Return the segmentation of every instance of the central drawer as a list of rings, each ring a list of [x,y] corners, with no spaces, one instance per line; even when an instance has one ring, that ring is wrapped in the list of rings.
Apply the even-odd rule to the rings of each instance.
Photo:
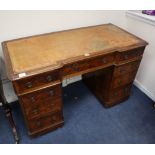
[[[63,76],[65,76],[79,72],[86,71],[90,69],[92,69],[96,67],[104,66],[105,64],[105,66],[109,64],[112,64],[114,62],[115,54],[116,53],[110,53],[110,54],[99,56],[94,58],[90,58],[86,60],[82,60],[77,62],[75,62],[68,64],[63,67]]]

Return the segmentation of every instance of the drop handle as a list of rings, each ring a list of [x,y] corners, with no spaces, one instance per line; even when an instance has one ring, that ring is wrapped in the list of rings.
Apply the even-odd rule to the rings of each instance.
[[[50,75],[49,74],[46,78],[47,81],[50,82],[53,80],[52,76]]]
[[[125,69],[120,69],[120,73],[124,73],[125,71]]]
[[[36,101],[34,96],[33,96],[29,99],[31,99],[31,102],[35,102]]]
[[[78,65],[77,64],[73,64],[72,67],[73,70],[75,71],[79,71]]]
[[[38,114],[39,110],[37,108],[32,111],[34,115],[35,114]]]
[[[127,54],[124,56],[125,61],[126,60],[129,58]]]
[[[49,93],[51,96],[54,96],[54,90],[50,90]]]
[[[31,88],[32,86],[32,82],[27,82],[26,85],[27,88]]]
[[[52,101],[51,106],[54,106],[56,104],[53,102]]]
[[[105,58],[103,58],[102,61],[103,63],[107,63],[107,59]]]

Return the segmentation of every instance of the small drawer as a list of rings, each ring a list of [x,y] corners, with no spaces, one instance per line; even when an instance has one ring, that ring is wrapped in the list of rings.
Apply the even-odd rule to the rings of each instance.
[[[53,127],[63,122],[63,115],[61,111],[60,111],[53,113],[47,116],[42,117],[37,119],[32,119],[34,120],[28,121],[27,125],[28,123],[28,127],[30,131],[31,132],[37,132],[39,130],[43,130],[50,127]]]
[[[139,65],[140,65],[141,59],[136,61],[131,62],[118,66],[115,67],[114,70],[113,76],[116,77],[123,75],[127,73],[132,72],[138,69]]]
[[[112,83],[111,88],[117,88],[130,83],[133,82],[134,78],[135,78],[136,72],[132,72],[130,73],[123,75],[125,76],[120,76],[116,78],[113,78],[113,79]]]
[[[113,54],[112,52],[111,54],[99,56],[94,58],[89,58],[91,59],[84,60],[77,62],[72,63],[64,66],[63,71],[63,76],[65,76],[79,72],[84,71],[89,69],[93,69],[93,68],[102,66],[107,65],[111,63],[113,63],[115,56],[114,52]]]
[[[111,91],[109,97],[111,101],[117,101],[122,99],[130,95],[131,86],[133,86],[131,84],[117,89],[115,89]]]
[[[27,117],[27,119],[30,119],[28,120],[40,117],[46,115],[48,113],[55,111],[62,110],[62,99],[60,98],[58,98],[53,100],[46,99],[45,101],[38,103],[38,105],[34,106],[30,106],[29,108],[25,108],[24,110]]]
[[[31,93],[26,94],[19,97],[22,102],[22,106],[23,104],[24,108],[28,108],[32,106],[33,108],[33,106],[37,106],[47,100],[51,101],[57,98],[57,97],[61,97],[62,96],[62,92],[61,83],[56,85],[55,85],[47,88],[36,91],[35,91]]]
[[[27,92],[25,91],[31,90],[33,89],[42,87],[44,85],[49,84],[56,81],[60,80],[61,73],[60,70],[57,69],[57,70],[52,71],[44,73],[43,73],[29,77],[27,77],[23,79],[18,80],[13,82],[15,89],[18,95],[19,92],[20,93]]]
[[[116,63],[123,62],[124,61],[128,61],[135,58],[142,56],[144,51],[145,47],[142,47],[138,48],[130,50],[119,52],[117,53],[116,58]]]

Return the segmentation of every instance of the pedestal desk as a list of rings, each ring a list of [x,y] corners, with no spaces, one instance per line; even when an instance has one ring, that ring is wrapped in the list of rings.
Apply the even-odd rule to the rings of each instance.
[[[16,93],[19,99],[20,104],[25,120],[29,135],[34,136],[39,135],[57,128],[63,125],[64,121],[63,116],[62,79],[78,75],[82,75],[84,82],[102,103],[106,107],[110,107],[119,103],[127,99],[130,94],[130,90],[139,66],[147,42],[131,34],[112,24],[103,24],[105,25],[100,25],[81,28],[57,32],[16,39],[3,42],[2,45],[8,78],[12,81]]]

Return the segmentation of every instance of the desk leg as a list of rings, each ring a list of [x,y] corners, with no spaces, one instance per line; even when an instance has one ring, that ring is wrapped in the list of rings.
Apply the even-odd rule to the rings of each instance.
[[[8,119],[12,129],[12,131],[17,145],[19,143],[19,139],[16,128],[12,115],[11,109],[9,105],[7,104],[2,105],[4,106],[4,111],[5,109],[6,116]]]
[[[13,134],[13,135],[17,144],[19,143],[19,139],[16,128],[12,115],[11,109],[7,101],[6,100],[3,92],[2,81],[0,81],[0,102],[2,102],[2,105],[5,111],[6,117],[8,118]]]

